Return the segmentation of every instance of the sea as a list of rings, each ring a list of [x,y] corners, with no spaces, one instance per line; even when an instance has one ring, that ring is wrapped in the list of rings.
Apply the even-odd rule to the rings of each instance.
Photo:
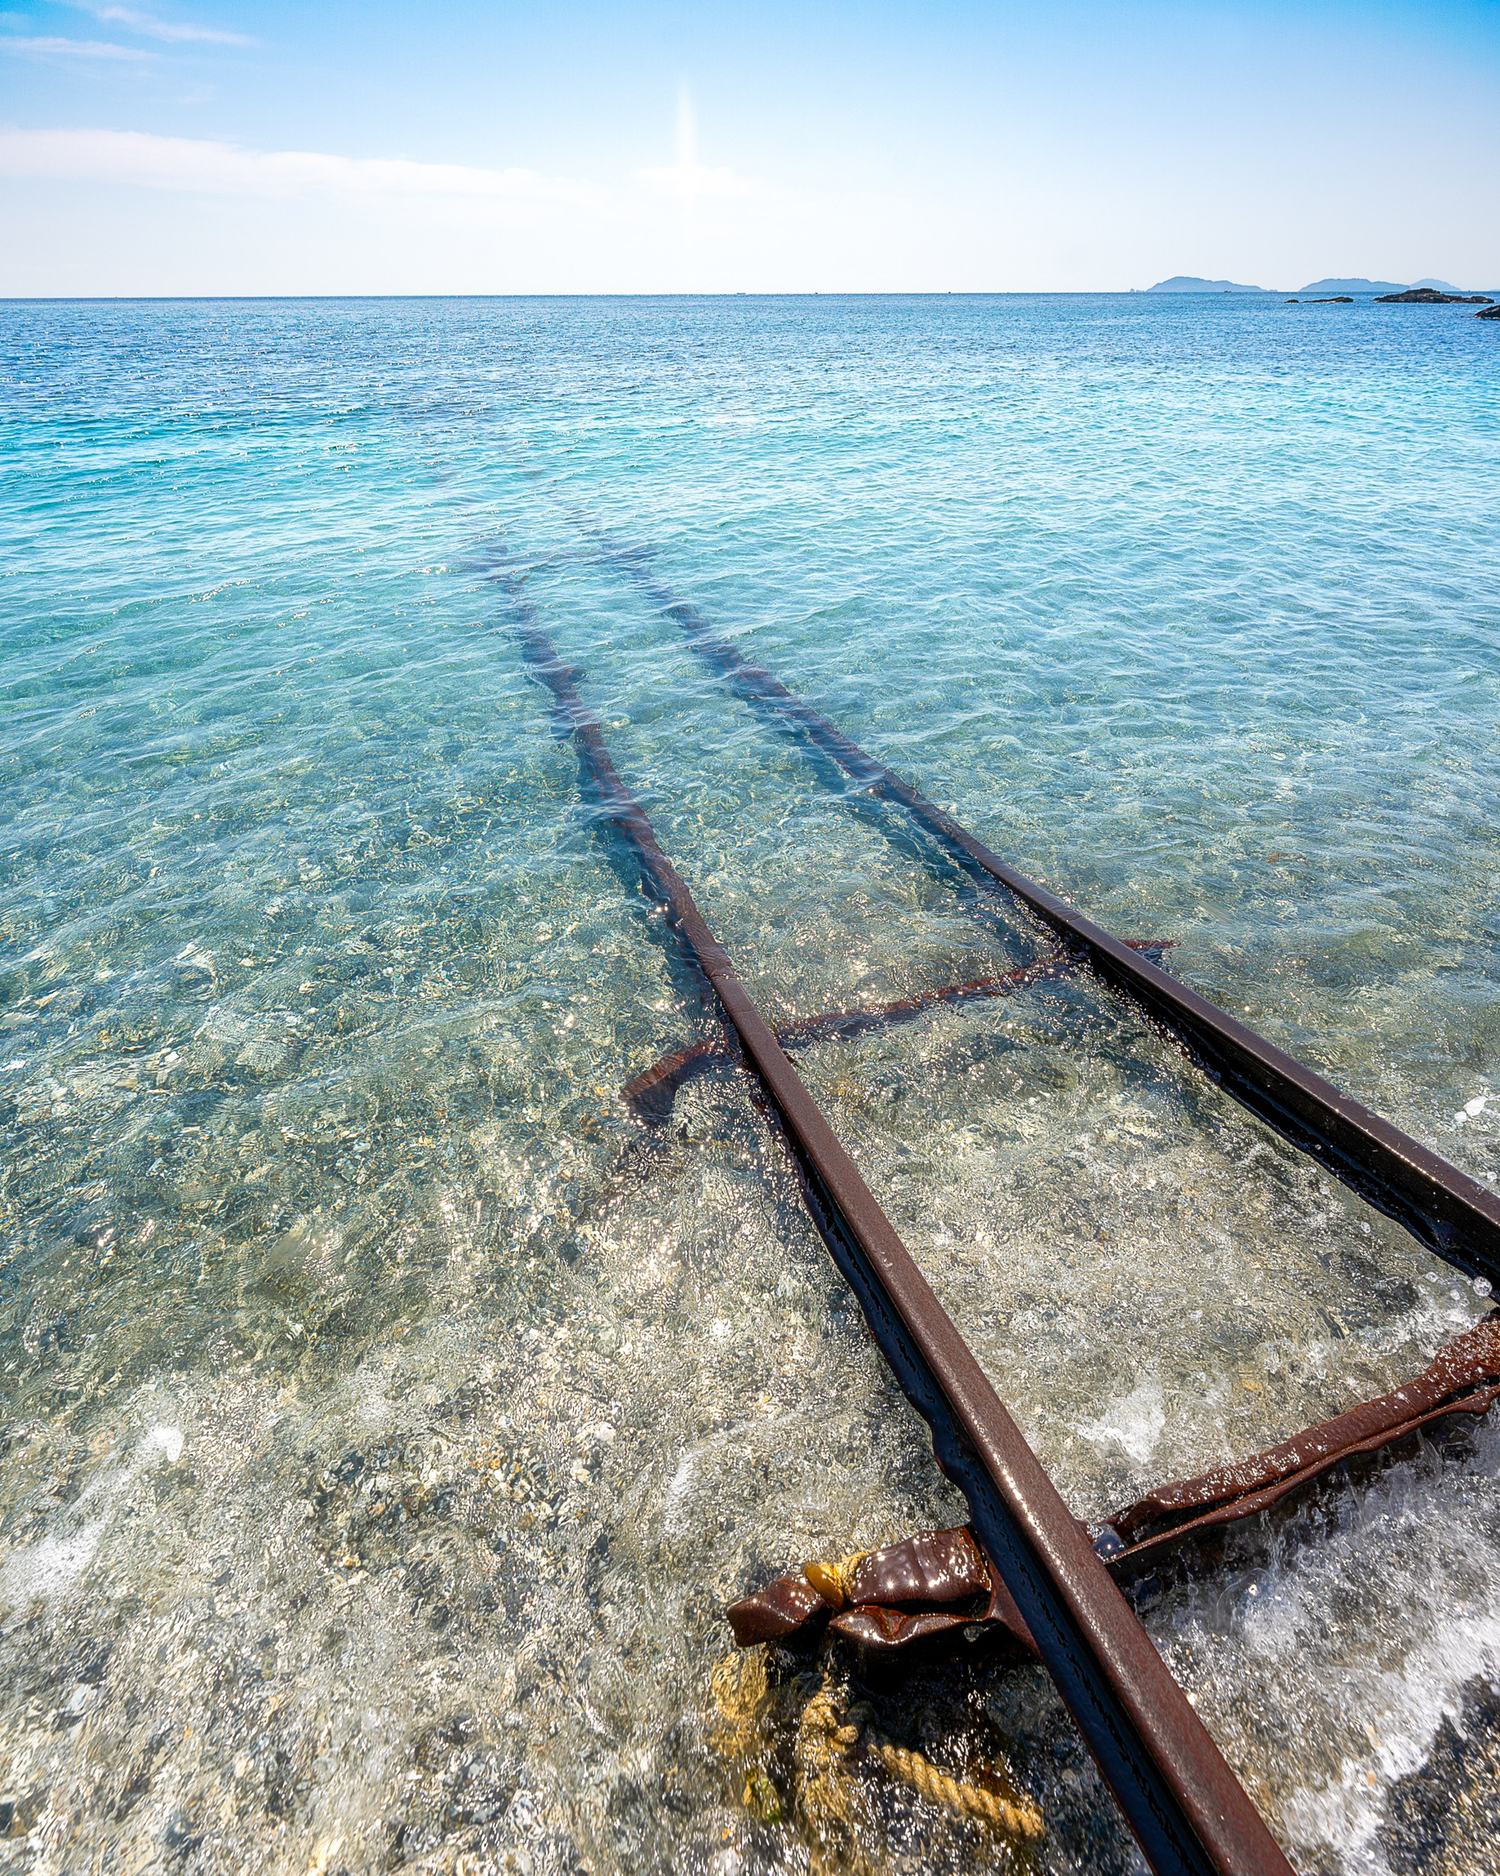
[[[15,1872],[556,1873],[1138,1872],[1142,1859],[1043,1669],[966,1656],[867,1692],[876,1726],[955,1776],[1029,1793],[1048,1828],[1032,1851],[939,1806],[856,1750],[812,1776],[807,1703],[847,1670],[816,1659],[745,1698],[722,1609],[774,1576],[966,1517],[827,1254],[740,1068],[718,1061],[648,1125],[620,1099],[624,1082],[717,1028],[520,645],[528,620],[556,642],[629,785],[768,1018],[851,1009],[1017,968],[1046,950],[1036,929],[704,664],[672,608],[684,604],[1015,864],[1121,937],[1169,942],[1168,969],[1485,1183],[1500,1178],[1500,581],[1500,326],[1459,307],[1284,305],[1269,296],[821,297],[7,302],[0,319],[0,1863]],[[798,1050],[798,1068],[1077,1516],[1098,1520],[1160,1482],[1239,1457],[1413,1376],[1493,1300],[1258,1124],[1102,986],[1079,974]],[[1450,1427],[1256,1522],[1136,1596],[1147,1630],[1302,1876],[1484,1876],[1500,1869],[1500,1425]]]

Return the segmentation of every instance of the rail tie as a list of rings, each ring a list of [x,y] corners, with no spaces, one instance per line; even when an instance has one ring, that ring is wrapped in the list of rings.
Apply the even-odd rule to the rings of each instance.
[[[1464,1271],[1500,1286],[1500,1196],[1175,978],[992,852],[977,837],[860,746],[717,631],[699,610],[659,585],[638,555],[615,549],[597,529],[590,531],[601,552],[618,564],[684,632],[695,652],[750,701],[770,709],[824,752],[859,785],[899,805],[974,877],[997,884],[1041,921],[1112,990],[1135,1003],[1156,1028],[1170,1034],[1224,1091],[1378,1210],[1393,1218],[1426,1247]]]

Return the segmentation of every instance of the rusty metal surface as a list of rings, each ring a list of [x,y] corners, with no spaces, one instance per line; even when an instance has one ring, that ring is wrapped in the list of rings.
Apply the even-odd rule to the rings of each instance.
[[[787,1643],[822,1625],[831,1613],[830,1606],[804,1576],[788,1573],[731,1606],[724,1612],[738,1647]]]
[[[913,1018],[937,1006],[952,1006],[1007,995],[1021,988],[1066,977],[1078,967],[1067,954],[1034,963],[1003,974],[919,992],[905,998],[796,1019],[775,1026],[774,1035],[783,1049],[797,1049],[828,1038],[846,1039]],[[721,1037],[708,1037],[666,1054],[623,1086],[620,1097],[640,1119],[655,1123],[669,1115],[677,1090],[690,1079],[731,1057],[729,1047]],[[1174,946],[1172,940],[1126,940],[1130,947],[1155,956]]]
[[[1494,1313],[1442,1349],[1423,1373],[1399,1389],[1366,1402],[1240,1462],[1159,1487],[1106,1521],[1096,1536],[1096,1545],[1116,1575],[1129,1576],[1170,1550],[1210,1530],[1254,1516],[1310,1484],[1344,1461],[1379,1451],[1440,1420],[1454,1416],[1482,1417],[1500,1396],[1500,1313]]]
[[[726,1609],[725,1615],[739,1647],[765,1641],[788,1646],[811,1646],[827,1630],[855,1648],[863,1670],[905,1667],[913,1660],[956,1643],[983,1640],[990,1652],[1002,1652],[1013,1660],[1039,1660],[1037,1645],[998,1573],[990,1565],[971,1530],[960,1528],[924,1532],[835,1566],[808,1564],[802,1574],[786,1574]]]
[[[1173,1035],[1224,1090],[1372,1205],[1394,1218],[1421,1242],[1466,1272],[1500,1283],[1500,1197],[1192,990],[995,855],[970,832],[860,747],[712,628],[701,612],[664,590],[639,563],[625,558],[622,563],[684,631],[694,649],[752,702],[767,707],[806,736],[856,782],[902,807],[972,874],[1003,886],[1112,989],[1130,998],[1157,1027]]]
[[[980,1597],[988,1598],[992,1575],[980,1549],[966,1530],[920,1532],[904,1542],[866,1554],[848,1574],[844,1600],[851,1604],[877,1604],[893,1608],[932,1608],[967,1604],[972,1608]]]
[[[571,729],[591,785],[612,824],[632,847],[646,883],[706,979],[792,1157],[809,1210],[905,1394],[931,1428],[937,1461],[967,1498],[976,1530],[1155,1872],[1286,1876],[1290,1866],[1138,1621],[775,1039],[655,838],[650,822],[615,770],[597,722],[578,695],[571,671],[520,600],[522,650]]]
[[[1158,1487],[1089,1532],[1096,1549],[1117,1581],[1134,1579],[1181,1545],[1262,1513],[1353,1458],[1376,1454],[1447,1418],[1484,1416],[1500,1397],[1500,1316],[1499,1310],[1447,1344],[1415,1380],[1236,1463]],[[741,1646],[765,1639],[791,1643],[813,1639],[826,1628],[855,1646],[865,1666],[911,1661],[935,1644],[980,1632],[1017,1658],[1036,1657],[1035,1641],[969,1529],[925,1532],[838,1565],[807,1564],[802,1575],[783,1576],[724,1612]]]

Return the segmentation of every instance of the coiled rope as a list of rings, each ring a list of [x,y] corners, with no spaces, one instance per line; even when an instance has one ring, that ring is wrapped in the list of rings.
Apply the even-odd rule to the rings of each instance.
[[[1041,1810],[1025,1796],[1013,1797],[954,1777],[917,1750],[898,1743],[875,1728],[873,1710],[862,1702],[851,1707],[838,1683],[826,1671],[798,1714],[792,1744],[795,1813],[814,1841],[814,1869],[841,1867],[848,1876],[871,1869],[856,1843],[856,1819],[864,1808],[849,1760],[858,1750],[931,1804],[1026,1845],[1039,1843],[1046,1833]],[[747,1771],[745,1802],[766,1813],[754,1800],[766,1781],[762,1726],[769,1710],[771,1693],[763,1650],[755,1649],[728,1658],[714,1671],[713,1686],[721,1724],[714,1742],[725,1755],[740,1761]],[[821,1851],[836,1847],[839,1854],[827,1861]]]
[[[873,1728],[871,1710],[862,1704],[846,1711],[827,1678],[804,1709],[801,1726],[822,1732],[841,1756],[859,1745],[887,1771],[935,1805],[994,1828],[1023,1842],[1039,1842],[1046,1832],[1040,1809],[1029,1800],[1011,1801],[996,1792],[956,1779],[918,1751],[900,1744]]]
[[[890,1773],[907,1783],[929,1802],[991,1826],[1005,1834],[1029,1843],[1039,1842],[1045,1833],[1045,1823],[1038,1808],[1029,1802],[1015,1804],[986,1789],[962,1782],[941,1770],[919,1752],[878,1736],[867,1741],[867,1749]]]

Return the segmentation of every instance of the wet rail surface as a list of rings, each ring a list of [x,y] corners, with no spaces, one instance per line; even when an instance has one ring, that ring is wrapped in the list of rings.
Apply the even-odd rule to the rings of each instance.
[[[1013,994],[1016,990],[1063,979],[1077,970],[1077,962],[1066,954],[1037,962],[994,977],[979,978],[918,993],[899,999],[794,1019],[775,1027],[776,1039],[783,1049],[806,1047],[826,1038],[848,1039],[913,1019],[938,1006],[952,1007]],[[668,1116],[679,1088],[696,1076],[732,1058],[732,1051],[723,1039],[704,1038],[667,1054],[629,1081],[621,1090],[622,1099],[638,1118],[654,1123]],[[1157,954],[1171,947],[1171,940],[1125,941],[1135,948]]]
[[[659,582],[648,567],[646,550],[620,548],[595,528],[586,529],[600,554],[635,580],[658,607],[682,629],[692,649],[745,699],[811,743],[861,787],[899,806],[973,877],[1001,889],[1033,915],[1112,990],[1131,1000],[1157,1029],[1171,1036],[1224,1091],[1424,1245],[1466,1273],[1500,1285],[1500,1197],[1166,972],[1142,949],[1120,940],[993,853],[973,834],[855,742],[718,632],[700,611]]]
[[[938,1463],[968,1500],[974,1528],[1157,1875],[1286,1876],[1291,1867],[1100,1559],[793,1068],[655,837],[649,820],[616,771],[599,725],[578,694],[574,669],[562,659],[513,582],[496,581],[509,589],[519,616],[522,654],[551,693],[579,752],[587,786],[635,857],[643,884],[703,979],[726,1029],[726,1044],[738,1051],[790,1154],[809,1211],[903,1391],[930,1427]]]
[[[1159,1487],[1104,1522],[1094,1540],[1116,1577],[1129,1578],[1151,1567],[1163,1553],[1268,1509],[1349,1461],[1379,1452],[1444,1419],[1484,1416],[1500,1396],[1500,1312],[1494,1312],[1439,1351],[1427,1370],[1397,1390],[1367,1401],[1244,1460]]]
[[[1388,1450],[1442,1420],[1483,1417],[1500,1396],[1500,1312],[1495,1312],[1442,1349],[1424,1372],[1402,1386],[1238,1462],[1159,1486],[1088,1532],[1115,1580],[1130,1583],[1148,1575],[1172,1552],[1215,1542],[1233,1525],[1257,1516],[1337,1469]],[[800,1572],[779,1577],[726,1610],[726,1618],[740,1648],[762,1643],[804,1648],[827,1631],[852,1647],[864,1674],[878,1676],[946,1649],[963,1637],[1011,1658],[1038,1658],[1035,1640],[1001,1581],[995,1579],[971,1534],[961,1529],[924,1532],[881,1550],[833,1564],[810,1562]]]

